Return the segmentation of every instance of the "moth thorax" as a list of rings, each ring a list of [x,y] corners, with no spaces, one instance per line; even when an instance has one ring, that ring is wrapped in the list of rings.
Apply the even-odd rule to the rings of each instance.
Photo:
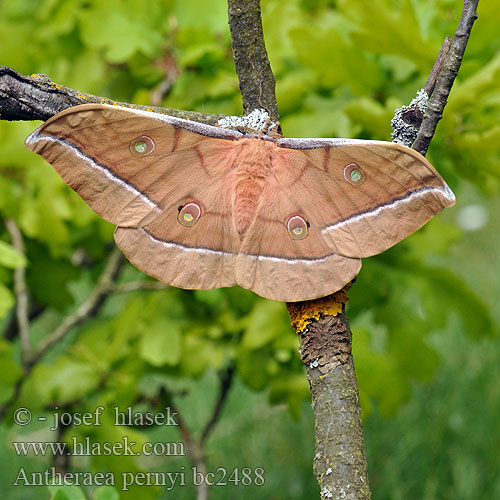
[[[263,191],[264,183],[261,179],[249,178],[239,179],[235,187],[234,198],[234,212],[233,210],[235,226],[241,240],[244,238],[245,234],[255,217],[259,200]]]
[[[276,149],[274,143],[253,137],[249,139],[242,139],[240,143],[240,147],[237,153],[237,158],[235,162],[237,175],[240,177],[249,177],[264,178],[268,176],[271,163],[271,157]]]

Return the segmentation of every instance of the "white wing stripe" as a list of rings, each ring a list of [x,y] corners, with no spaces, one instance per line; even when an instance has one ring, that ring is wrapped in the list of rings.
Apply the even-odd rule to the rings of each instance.
[[[447,184],[444,184],[443,188],[435,187],[426,187],[409,193],[404,197],[398,199],[383,205],[379,206],[375,209],[358,214],[326,227],[322,230],[322,234],[326,234],[330,231],[358,221],[378,215],[382,212],[408,203],[414,199],[421,197],[430,192],[438,192],[451,202],[455,202],[455,196]]]

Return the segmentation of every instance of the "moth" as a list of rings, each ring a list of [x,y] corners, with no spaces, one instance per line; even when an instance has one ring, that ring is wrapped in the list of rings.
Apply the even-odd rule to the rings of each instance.
[[[300,139],[253,135],[154,113],[106,105],[88,104],[69,108],[50,118],[26,139],[26,146],[52,164],[63,179],[100,216],[117,226],[114,235],[116,243],[133,265],[156,278],[174,286],[189,289],[207,289],[237,285],[276,301],[299,301],[317,298],[337,291],[356,276],[361,266],[361,258],[380,253],[417,230],[437,213],[456,202],[452,191],[427,160],[412,149],[390,142],[343,139]]]

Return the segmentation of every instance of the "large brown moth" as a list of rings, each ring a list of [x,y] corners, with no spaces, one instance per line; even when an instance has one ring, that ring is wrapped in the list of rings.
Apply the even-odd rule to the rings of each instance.
[[[190,289],[207,289],[239,285],[265,297],[280,301],[296,301],[317,298],[339,290],[359,273],[362,258],[382,252],[418,229],[439,211],[454,204],[455,198],[448,186],[426,159],[412,149],[390,142],[341,139],[298,139],[251,135],[154,113],[112,106],[88,104],[66,109],[48,120],[25,140],[27,147],[51,163],[67,184],[79,194],[97,214],[117,226],[114,237],[119,247],[133,264],[155,278],[175,286]]]

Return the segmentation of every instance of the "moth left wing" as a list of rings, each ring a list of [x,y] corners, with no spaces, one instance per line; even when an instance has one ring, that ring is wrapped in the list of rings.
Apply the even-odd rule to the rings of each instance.
[[[245,235],[236,266],[236,276],[238,283],[264,296],[285,301],[306,300],[322,296],[340,289],[358,273],[361,264],[359,259],[382,252],[415,231],[442,209],[455,203],[453,193],[427,160],[417,153],[400,145],[375,141],[280,139],[267,184],[259,203],[256,217]],[[298,220],[301,225],[295,235],[293,222]]]
[[[357,275],[361,267],[361,259],[340,256],[331,247],[311,219],[307,237],[302,240],[294,240],[287,229],[287,221],[296,214],[302,214],[306,212],[301,204],[287,188],[280,185],[275,176],[267,179],[266,186],[260,200],[256,217],[245,235],[236,263],[236,280],[239,285],[252,290],[261,296],[275,300],[289,302],[307,300],[323,296],[340,289]]]
[[[414,150],[398,144],[388,142],[335,139],[281,139],[278,143],[281,147],[282,167],[274,169],[278,181],[305,211],[327,242],[330,248],[341,255],[361,258],[377,254],[387,249],[417,230],[442,209],[454,205],[455,197],[445,182],[427,160]]]

